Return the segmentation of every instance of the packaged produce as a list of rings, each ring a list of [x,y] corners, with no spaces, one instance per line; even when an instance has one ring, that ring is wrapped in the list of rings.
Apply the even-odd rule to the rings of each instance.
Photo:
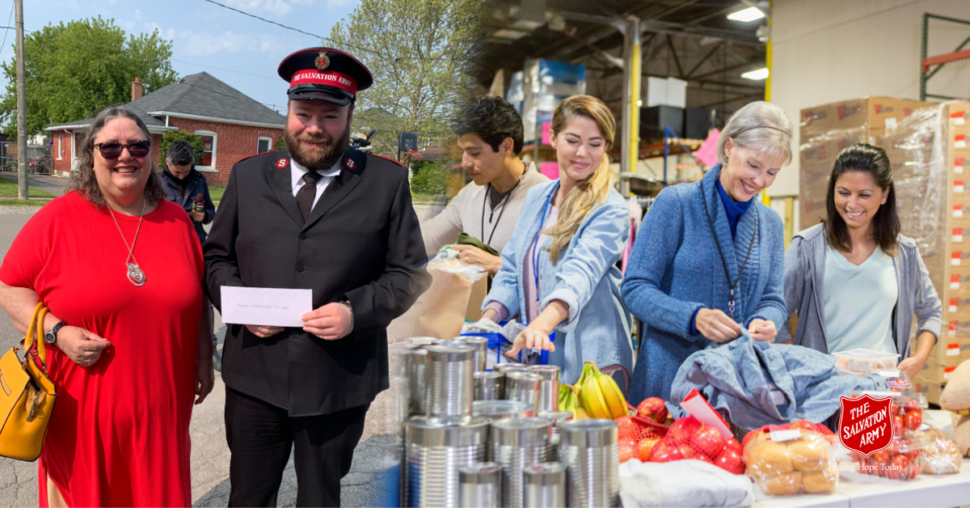
[[[951,474],[959,472],[962,462],[962,456],[955,443],[951,440],[939,429],[931,427],[917,432],[917,437],[921,440],[923,445],[919,455],[919,462],[922,474]]]
[[[703,424],[691,415],[673,422],[662,439],[652,445],[650,452],[650,462],[667,462],[691,459],[711,463],[733,474],[744,474],[744,464],[741,457],[741,445],[733,438],[725,439],[717,428]]]
[[[891,369],[878,371],[876,373],[885,379],[889,387],[892,392],[915,396],[911,380],[909,378],[905,372],[897,369]]]
[[[920,462],[921,453],[920,446],[921,442],[917,437],[903,436],[896,436],[888,447],[872,454],[868,458],[849,450],[848,455],[849,463],[841,462],[840,467],[844,475],[851,479],[855,473],[894,480],[908,480],[916,478],[920,473],[921,469]]]
[[[762,427],[746,434],[743,440],[743,460],[748,474],[767,495],[791,495],[801,492],[815,494],[832,492],[837,486],[839,473],[834,447],[835,437],[825,426],[803,420],[786,425]]]
[[[865,376],[880,371],[884,371],[895,370],[900,355],[895,353],[886,353],[864,349],[860,348],[842,352],[834,353],[836,360],[836,366],[841,374],[852,374],[860,376]]]

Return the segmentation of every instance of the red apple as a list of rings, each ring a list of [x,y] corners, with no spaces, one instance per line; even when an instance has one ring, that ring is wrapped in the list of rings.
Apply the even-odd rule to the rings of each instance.
[[[651,454],[653,450],[658,444],[660,440],[656,438],[647,438],[642,440],[638,443],[637,447],[639,458],[642,462],[646,462],[650,460]]]
[[[689,445],[685,444],[678,447],[677,449],[684,460],[696,459],[702,454],[695,450]]]
[[[641,427],[639,424],[632,420],[630,416],[623,416],[615,419],[615,421],[619,424],[618,431],[618,440],[621,441],[632,440],[635,442],[639,440],[641,432]]]
[[[714,464],[731,473],[736,474],[744,474],[745,468],[742,459],[739,453],[730,448],[725,448],[717,458],[715,459]]]
[[[733,449],[740,455],[742,452],[742,447],[740,443],[733,437],[726,439],[725,442],[725,448]]]
[[[701,423],[692,416],[688,416],[673,422],[670,427],[667,433],[667,439],[674,445],[678,446],[689,443],[694,434],[701,428]]]
[[[725,445],[725,441],[719,430],[710,426],[703,426],[691,439],[690,444],[697,451],[701,452],[709,458],[716,458],[721,452]]]
[[[658,397],[651,397],[642,401],[637,407],[637,416],[654,420],[655,422],[662,423],[666,420],[668,412],[663,399]]]
[[[628,442],[621,442],[619,445],[619,460],[621,464],[633,458],[639,458],[638,450],[636,445]]]

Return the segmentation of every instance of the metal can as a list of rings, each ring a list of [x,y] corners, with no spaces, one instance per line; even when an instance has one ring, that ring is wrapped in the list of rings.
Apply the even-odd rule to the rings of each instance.
[[[567,503],[568,507],[596,508],[601,507],[616,507],[620,505],[619,488],[619,451],[617,441],[618,423],[612,420],[598,419],[581,419],[566,421],[560,425],[560,443],[559,452],[560,462],[566,467]]]
[[[506,363],[504,364],[497,364],[493,366],[493,371],[500,372],[507,374],[513,372],[523,372],[527,373],[532,371],[528,365],[513,363]]]
[[[491,372],[485,371],[483,372],[476,372],[473,374],[474,384],[474,392],[473,396],[475,401],[486,400],[500,400],[504,398],[504,383],[505,379],[503,374],[499,372]]]
[[[505,389],[506,400],[517,400],[532,404],[537,411],[540,407],[541,395],[541,384],[542,380],[541,376],[531,373],[514,372],[506,374]]]
[[[427,415],[428,390],[427,379],[427,357],[428,353],[425,346],[415,345],[406,351],[405,356],[405,367],[407,374],[408,396],[408,416],[423,416]]]
[[[523,473],[525,488],[525,508],[562,508],[566,507],[565,467],[559,463],[552,462],[534,464],[525,468]]]
[[[459,468],[459,488],[460,498],[459,507],[464,508],[499,508],[501,496],[501,469],[499,465],[493,462],[482,462]]]
[[[473,347],[456,344],[445,346],[441,345],[427,346],[428,356],[427,363],[429,400],[428,411],[428,416],[437,417],[470,416],[472,411],[473,391],[472,364]]]
[[[416,417],[408,421],[406,434],[407,452],[407,462],[405,470],[405,507],[438,507],[457,508],[459,504],[459,468],[487,460],[489,420],[479,418],[447,420]]]
[[[532,372],[539,375],[542,379],[541,386],[540,404],[537,410],[541,412],[550,411],[558,411],[558,401],[560,378],[561,371],[560,367],[553,365],[536,365],[531,368]]]
[[[525,493],[523,479],[523,470],[531,465],[548,461],[549,449],[549,439],[552,424],[550,420],[539,418],[508,418],[492,422],[490,436],[491,459],[502,467],[502,507],[521,508],[525,505]]]
[[[489,340],[487,337],[473,336],[462,336],[455,339],[462,343],[474,347],[475,351],[473,357],[473,368],[475,372],[481,372],[486,370],[486,362],[488,351],[488,346]]]
[[[518,417],[525,418],[534,416],[534,412],[533,408],[530,404],[518,401],[500,400],[495,400],[491,401],[477,401],[473,402],[473,416],[485,418],[491,421],[499,420],[510,417]]]
[[[563,422],[573,419],[573,413],[566,411],[549,411],[537,414],[538,417],[549,419],[553,421],[552,433],[551,435],[550,442],[552,446],[551,462],[559,462],[559,455],[560,433],[559,429]]]

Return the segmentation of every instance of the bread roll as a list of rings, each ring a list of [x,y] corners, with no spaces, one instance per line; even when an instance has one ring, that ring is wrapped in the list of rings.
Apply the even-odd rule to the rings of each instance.
[[[745,450],[744,457],[745,463],[754,478],[759,479],[763,477],[789,473],[793,471],[792,459],[788,447],[785,443],[763,442],[754,446],[750,446]]]
[[[802,474],[802,489],[808,493],[821,493],[830,492],[835,489],[837,485],[838,473],[837,469],[829,467],[819,471],[806,472]]]
[[[766,494],[779,496],[796,494],[800,489],[802,485],[802,481],[803,473],[798,471],[794,471],[789,473],[768,477],[759,482],[759,485]]]
[[[795,470],[816,472],[821,471],[825,468],[829,460],[828,443],[823,437],[816,433],[807,432],[803,432],[803,438],[789,443],[788,446],[793,466]]]

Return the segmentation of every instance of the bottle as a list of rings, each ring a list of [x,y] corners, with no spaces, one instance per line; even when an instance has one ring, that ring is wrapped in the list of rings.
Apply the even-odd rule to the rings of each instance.
[[[193,206],[193,211],[204,211],[204,201],[203,196],[200,192],[195,198]]]

